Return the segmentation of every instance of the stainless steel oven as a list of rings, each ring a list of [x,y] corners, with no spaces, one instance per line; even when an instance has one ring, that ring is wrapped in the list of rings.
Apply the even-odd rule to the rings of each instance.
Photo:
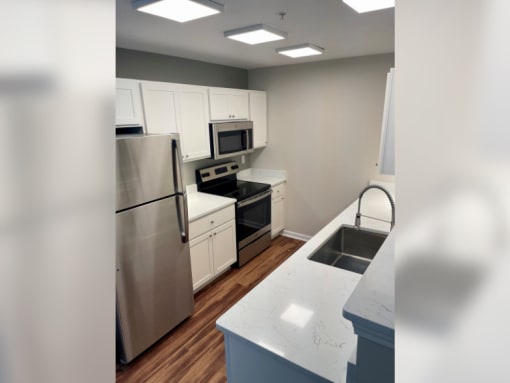
[[[235,122],[210,123],[210,130],[211,157],[215,159],[221,159],[248,153],[253,152],[253,121],[237,121]]]
[[[238,257],[237,266],[242,266],[269,246],[271,242],[271,192],[269,184],[237,180],[236,174],[239,168],[235,161],[197,170],[197,185],[199,191],[236,199],[236,232]]]
[[[271,190],[267,190],[247,199],[237,202],[236,207],[236,231],[238,246],[238,259],[240,267],[270,245],[271,239]]]

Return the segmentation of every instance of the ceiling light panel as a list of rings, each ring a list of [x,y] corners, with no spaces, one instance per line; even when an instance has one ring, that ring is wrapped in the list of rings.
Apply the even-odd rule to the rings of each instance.
[[[324,49],[315,45],[306,43],[308,44],[304,44],[283,48],[279,48],[275,51],[280,54],[285,55],[292,58],[296,58],[308,56],[319,55],[323,53]]]
[[[223,11],[223,5],[209,0],[138,0],[133,3],[133,7],[139,11],[158,16],[182,23],[192,20],[208,16],[219,13]]]
[[[236,29],[224,32],[224,36],[228,38],[242,42],[251,45],[284,39],[286,38],[286,33],[267,26],[263,24],[260,24]]]
[[[353,8],[356,12],[361,13],[369,12],[383,9],[390,8],[395,6],[395,0],[343,0],[343,2]]]

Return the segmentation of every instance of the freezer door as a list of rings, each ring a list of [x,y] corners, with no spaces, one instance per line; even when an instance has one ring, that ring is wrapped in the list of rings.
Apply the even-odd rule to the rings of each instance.
[[[169,197],[143,206],[117,213],[117,252],[116,256],[117,270],[116,277],[117,310],[124,351],[123,362],[127,363],[159,339],[183,320],[191,315],[194,306],[193,299],[189,244],[183,243],[177,217],[177,197]]]
[[[176,149],[171,135],[133,135],[131,136],[118,136],[116,140],[116,187],[117,191],[116,198],[116,211],[122,210],[164,197],[175,194],[177,185],[174,171],[179,167],[175,162],[176,157],[175,153]]]

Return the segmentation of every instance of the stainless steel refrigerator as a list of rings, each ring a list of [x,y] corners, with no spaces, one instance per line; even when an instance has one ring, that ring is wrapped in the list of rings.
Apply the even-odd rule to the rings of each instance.
[[[116,137],[116,181],[117,185],[116,216],[116,291],[117,313],[117,345],[121,348],[117,353],[121,363],[128,363],[190,315],[194,308],[188,235],[186,196],[181,173],[181,157],[178,135],[130,135]]]

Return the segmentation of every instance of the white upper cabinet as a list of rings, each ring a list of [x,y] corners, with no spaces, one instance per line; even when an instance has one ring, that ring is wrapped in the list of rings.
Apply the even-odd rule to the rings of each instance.
[[[158,82],[143,81],[141,85],[142,91],[142,96],[146,122],[146,129],[148,133],[180,133],[179,128],[178,97],[179,87],[177,84]]]
[[[179,102],[181,133],[181,144],[183,155],[183,160],[188,161],[206,158],[210,157],[210,148],[208,118],[208,92],[207,87],[187,85],[179,85]]]
[[[248,90],[224,88],[209,88],[209,95],[210,117],[210,121],[221,120],[247,120],[249,117],[249,99]]]
[[[249,119],[253,122],[254,139],[253,137],[254,144],[254,148],[259,148],[263,147],[267,145],[267,101],[266,92],[262,91],[255,91],[249,90],[249,109],[250,115]]]
[[[395,136],[394,117],[395,103],[393,82],[394,83],[395,70],[393,67],[388,74],[387,79],[385,99],[383,116],[380,147],[379,164],[379,172],[382,174],[395,175]]]
[[[116,80],[116,126],[144,126],[144,119],[140,89],[140,81],[128,79],[119,79]]]
[[[180,133],[182,155],[183,161],[190,161],[210,157],[210,149],[208,127],[208,95],[206,87],[169,83],[143,81],[142,86],[142,96],[148,133]]]

